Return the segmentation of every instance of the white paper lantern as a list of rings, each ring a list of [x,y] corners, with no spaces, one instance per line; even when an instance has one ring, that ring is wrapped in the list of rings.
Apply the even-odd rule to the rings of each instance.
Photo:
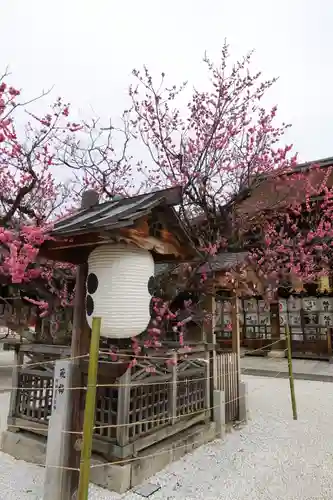
[[[288,317],[286,313],[282,312],[282,314],[281,312],[279,316],[280,324],[280,328],[286,326],[288,322]]]
[[[256,299],[254,298],[250,298],[252,299],[248,299],[244,300],[244,308],[245,312],[252,313],[254,312],[255,314],[258,310],[258,304]]]
[[[302,307],[302,300],[299,298],[294,296],[290,296],[287,301],[288,303],[287,305],[288,311],[293,312],[299,312]]]
[[[259,315],[259,324],[263,326],[270,326],[271,322],[270,319],[270,314],[268,313],[262,313],[260,314]]]
[[[232,310],[232,304],[230,300],[224,300],[223,303],[223,309],[224,313],[230,313]]]
[[[279,309],[280,313],[283,313],[287,311],[287,300],[282,298],[280,298],[279,301]]]
[[[264,300],[259,300],[258,303],[258,307],[259,313],[269,313],[270,309],[270,305]]]
[[[319,322],[320,326],[331,327],[333,326],[333,315],[329,312],[319,313]]]
[[[101,328],[101,335],[110,338],[128,338],[138,335],[146,329],[150,320],[150,302],[152,298],[148,288],[148,281],[154,277],[154,259],[149,251],[133,246],[122,244],[99,245],[88,257],[88,270],[86,304],[86,314],[88,323],[91,328],[93,316],[102,317]]]
[[[232,318],[230,314],[224,314],[223,317],[223,326],[224,330],[228,330],[231,331],[232,329]]]
[[[305,312],[309,312],[316,311],[317,307],[317,298],[315,297],[306,297],[304,298],[303,299],[303,307]]]
[[[333,310],[333,301],[331,297],[322,297],[317,299],[318,308],[320,312],[332,312]]]
[[[301,341],[303,338],[302,323],[301,318],[301,314],[300,310],[292,309],[292,312],[289,312],[288,315],[289,325],[290,329],[290,333],[293,340]],[[296,308],[295,302],[291,307],[295,306]],[[288,308],[290,304],[288,302]]]
[[[256,325],[256,327],[259,323],[258,313],[246,313],[245,316],[245,320],[247,325]]]
[[[289,312],[288,317],[290,326],[293,327],[301,326],[301,315],[300,311],[296,312]]]

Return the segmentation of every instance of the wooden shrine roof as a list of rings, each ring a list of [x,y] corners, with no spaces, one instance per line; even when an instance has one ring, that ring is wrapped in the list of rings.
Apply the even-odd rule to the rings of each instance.
[[[155,208],[159,206],[169,207],[168,214],[176,215],[172,207],[180,203],[181,199],[181,188],[172,188],[167,190],[158,191],[137,196],[108,201],[93,206],[89,208],[79,210],[78,212],[63,219],[56,223],[51,234],[56,237],[72,237],[78,234],[85,234],[102,230],[109,230],[122,228],[131,225],[142,216],[147,215]],[[180,224],[179,219],[176,223]]]
[[[124,240],[131,240],[139,244],[151,238],[148,228],[150,215],[154,215],[156,221],[151,224],[163,223],[161,239],[169,249],[159,253],[164,254],[178,254],[177,260],[181,261],[185,258],[194,257],[197,253],[193,243],[174,207],[181,203],[182,190],[179,186],[132,197],[112,200],[81,209],[75,213],[56,222],[50,234],[53,239],[45,242],[41,248],[40,255],[50,259],[77,264],[85,261],[93,246],[111,241],[114,236],[120,233]]]

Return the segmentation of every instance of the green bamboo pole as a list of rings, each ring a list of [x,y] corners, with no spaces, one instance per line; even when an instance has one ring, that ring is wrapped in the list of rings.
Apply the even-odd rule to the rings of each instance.
[[[86,395],[83,430],[83,439],[80,466],[80,472],[78,494],[78,500],[88,500],[88,496],[90,473],[90,467],[92,448],[93,431],[94,427],[95,415],[96,390],[99,352],[101,318],[97,317],[93,317],[92,326],[89,361],[87,390]]]
[[[285,332],[286,330],[287,348],[288,366],[289,378],[290,390],[292,409],[293,415],[293,419],[297,421],[297,413],[296,398],[295,393],[294,380],[292,364],[291,338],[290,333],[289,325],[286,325],[286,327]]]

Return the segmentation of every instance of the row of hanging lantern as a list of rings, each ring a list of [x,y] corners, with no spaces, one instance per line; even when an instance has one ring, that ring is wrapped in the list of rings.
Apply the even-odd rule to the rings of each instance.
[[[88,273],[86,287],[86,315],[89,326],[92,327],[92,316],[98,316],[102,318],[101,335],[108,338],[119,339],[130,338],[139,334],[147,328],[151,317],[151,307],[152,293],[149,284],[154,274],[154,261],[150,251],[131,245],[118,243],[101,245],[95,248],[90,254],[88,260]],[[318,280],[318,293],[323,294],[332,292],[328,276],[321,276]],[[292,288],[297,294],[306,292],[303,282],[295,277],[292,281]]]
[[[317,292],[320,294],[327,294],[332,293],[332,288],[330,284],[330,280],[329,276],[325,275],[324,276],[320,276],[317,281]],[[293,291],[298,294],[305,293],[306,293],[305,285],[303,281],[299,278],[293,277],[291,283],[292,287],[292,291]]]

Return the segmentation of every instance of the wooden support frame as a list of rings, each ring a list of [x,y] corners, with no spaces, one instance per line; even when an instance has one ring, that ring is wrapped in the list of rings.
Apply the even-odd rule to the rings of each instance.
[[[19,375],[21,367],[24,361],[24,353],[20,349],[20,345],[16,345],[14,352],[15,352],[14,359],[14,365],[12,373],[12,389],[10,395],[10,403],[8,416],[7,420],[8,426],[14,432],[19,430],[16,426],[15,428],[16,418],[17,396],[18,394],[17,389],[19,385]]]
[[[232,317],[232,351],[235,357],[235,362],[236,378],[235,376],[236,384],[236,390],[237,398],[239,395],[239,389],[241,378],[240,369],[241,371],[240,352],[240,332],[239,301],[236,293],[232,299],[232,311],[231,309]],[[238,406],[238,412],[239,410],[239,404]]]
[[[235,296],[232,299],[232,308],[231,312],[232,318],[232,352],[236,353],[239,357],[240,355],[240,319],[239,314],[240,316],[239,307],[239,303],[237,295],[233,295]]]
[[[90,330],[87,324],[85,316],[85,283],[87,275],[87,264],[82,264],[78,266],[76,277],[76,286],[74,308],[71,354],[73,366],[72,381],[74,387],[82,387],[82,374],[80,368],[80,359],[89,352],[90,334]],[[71,430],[74,431],[70,436],[71,444],[69,448],[69,467],[73,469],[79,469],[83,426],[84,406],[84,391],[78,390],[72,390],[71,419]],[[67,470],[70,477],[70,492],[73,496],[78,489],[79,479],[79,472],[76,470]]]
[[[206,343],[206,349],[205,358],[207,366],[206,367],[206,405],[207,409],[211,406],[210,402],[214,400],[214,391],[217,386],[217,370],[216,347],[216,335],[215,331],[216,323],[216,301],[214,292],[214,288],[212,294],[207,294],[203,303],[203,307],[209,317],[204,320],[202,337],[204,342]],[[214,417],[212,408],[209,412],[212,420]]]

